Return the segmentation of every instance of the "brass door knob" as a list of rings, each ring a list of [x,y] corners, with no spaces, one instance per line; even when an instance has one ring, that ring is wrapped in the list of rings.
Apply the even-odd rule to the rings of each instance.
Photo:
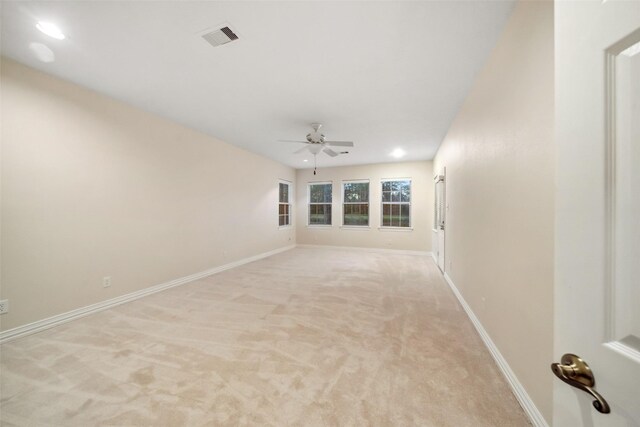
[[[595,378],[588,364],[578,356],[573,354],[566,354],[562,356],[560,363],[551,363],[551,369],[556,376],[566,383],[572,386],[582,390],[588,393],[594,398],[593,405],[597,411],[605,414],[610,413],[610,408],[607,402],[593,387],[595,386]]]

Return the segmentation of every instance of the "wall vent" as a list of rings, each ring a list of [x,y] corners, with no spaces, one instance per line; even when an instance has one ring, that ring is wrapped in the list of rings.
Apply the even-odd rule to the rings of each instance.
[[[214,47],[222,45],[238,39],[238,36],[227,26],[221,28],[207,33],[202,35],[203,38]]]

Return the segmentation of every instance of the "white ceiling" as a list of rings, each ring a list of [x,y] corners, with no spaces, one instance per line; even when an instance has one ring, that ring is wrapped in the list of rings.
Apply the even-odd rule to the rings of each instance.
[[[291,1],[175,1],[171,2],[119,1],[2,1],[2,54],[25,64],[95,90],[299,169],[313,165],[309,154],[293,154],[299,145],[275,142],[279,139],[304,139],[311,122],[322,122],[327,139],[355,141],[355,146],[348,155],[332,158],[322,154],[318,156],[318,166],[330,166],[397,161],[388,154],[398,146],[408,153],[402,160],[432,159],[481,66],[494,45],[513,6],[513,1],[317,1],[313,2]],[[199,36],[202,30],[225,23],[229,23],[241,39],[214,49]],[[55,22],[68,37],[61,41],[45,36],[34,27],[38,20]],[[45,43],[55,54],[54,63],[39,62],[28,47],[31,42]]]

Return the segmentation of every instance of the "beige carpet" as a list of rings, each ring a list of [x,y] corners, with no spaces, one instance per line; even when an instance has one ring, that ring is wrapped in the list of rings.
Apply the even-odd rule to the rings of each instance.
[[[4,344],[1,349],[1,420],[3,426],[199,426],[203,425],[312,426],[529,426],[524,414],[469,321],[429,257],[299,248]]]

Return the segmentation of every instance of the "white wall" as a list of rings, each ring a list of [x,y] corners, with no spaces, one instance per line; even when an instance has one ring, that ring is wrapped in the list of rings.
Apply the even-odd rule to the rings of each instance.
[[[446,167],[447,221],[445,252],[445,269],[546,419],[550,422],[552,411],[552,380],[549,365],[553,360],[554,161],[554,76],[553,3],[549,1],[519,1],[500,39],[454,121],[434,160],[434,170]]]
[[[5,330],[264,252],[295,243],[295,227],[280,230],[277,225],[278,179],[296,180],[293,169],[67,82],[46,75],[3,58],[1,71],[2,97],[2,232],[1,299],[10,299],[10,313],[0,316],[1,328]],[[102,288],[103,276],[112,276],[112,287]]]
[[[325,168],[320,168],[314,177],[312,169],[297,169],[296,178],[297,186],[296,197],[295,218],[297,229],[297,243],[304,244],[394,249],[418,251],[430,251],[431,243],[431,230],[433,219],[433,194],[432,161],[423,161],[419,162],[404,162]],[[381,178],[412,178],[412,230],[392,231],[380,229],[381,217]],[[370,179],[370,228],[342,228],[341,181]],[[308,196],[307,192],[308,182],[333,181],[333,223],[331,227],[320,227],[308,226]]]

